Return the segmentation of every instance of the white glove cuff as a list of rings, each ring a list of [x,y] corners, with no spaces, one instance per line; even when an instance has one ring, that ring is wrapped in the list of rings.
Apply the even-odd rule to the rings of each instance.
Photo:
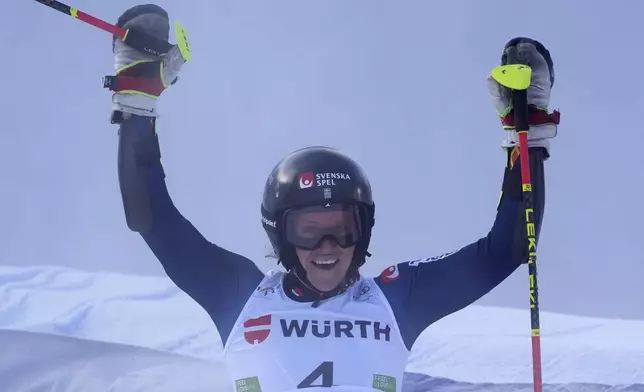
[[[528,134],[528,147],[545,147],[549,154],[550,143],[549,140],[557,136],[557,125],[549,123],[550,124],[531,125]],[[517,133],[513,130],[507,132],[507,139],[502,142],[502,148],[511,148],[519,145],[519,138]]]
[[[115,93],[112,98],[113,105],[112,107],[114,111],[120,111],[125,113],[129,113],[142,116],[153,117],[160,117],[156,109],[156,99],[137,94]]]

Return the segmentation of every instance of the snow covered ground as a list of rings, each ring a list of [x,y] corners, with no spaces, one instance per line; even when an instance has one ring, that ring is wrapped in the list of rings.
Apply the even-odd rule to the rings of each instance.
[[[54,267],[0,267],[0,392],[57,391],[101,391],[122,392],[145,391],[226,391],[229,385],[220,363],[221,341],[207,314],[166,278],[119,275],[112,273],[90,273]],[[404,385],[405,392],[438,391],[516,392],[532,390],[530,383],[532,375],[528,311],[473,306],[444,319],[427,330],[413,348]],[[541,312],[543,376],[547,391],[644,391],[644,322],[579,317]]]

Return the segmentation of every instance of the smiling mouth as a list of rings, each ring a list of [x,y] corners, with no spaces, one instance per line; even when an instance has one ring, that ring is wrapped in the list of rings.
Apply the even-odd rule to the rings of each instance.
[[[322,269],[330,269],[334,267],[339,261],[339,259],[334,257],[333,258],[329,257],[324,258],[320,257],[321,258],[317,258],[313,259],[312,263],[316,266]]]

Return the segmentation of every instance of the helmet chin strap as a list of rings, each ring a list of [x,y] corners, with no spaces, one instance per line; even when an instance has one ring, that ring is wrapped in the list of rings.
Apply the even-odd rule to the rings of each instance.
[[[352,262],[344,278],[334,289],[327,291],[321,291],[314,286],[307,277],[306,271],[304,269],[301,265],[297,265],[292,271],[295,276],[306,288],[320,296],[320,298],[315,300],[312,305],[313,307],[317,307],[321,301],[335,296],[343,292],[357,280],[358,274],[357,275],[358,268],[355,262]]]

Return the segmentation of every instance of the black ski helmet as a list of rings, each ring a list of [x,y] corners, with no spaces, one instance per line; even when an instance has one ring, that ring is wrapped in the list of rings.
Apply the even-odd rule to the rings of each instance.
[[[299,265],[294,247],[285,240],[283,215],[289,210],[303,207],[324,206],[341,203],[355,205],[359,210],[360,225],[363,229],[362,235],[355,247],[353,265],[356,271],[366,260],[372,229],[375,222],[374,218],[375,206],[369,181],[363,170],[352,158],[333,148],[322,146],[311,146],[294,151],[283,158],[274,168],[268,177],[265,185],[261,207],[261,221],[273,248],[275,255],[288,271]]]

